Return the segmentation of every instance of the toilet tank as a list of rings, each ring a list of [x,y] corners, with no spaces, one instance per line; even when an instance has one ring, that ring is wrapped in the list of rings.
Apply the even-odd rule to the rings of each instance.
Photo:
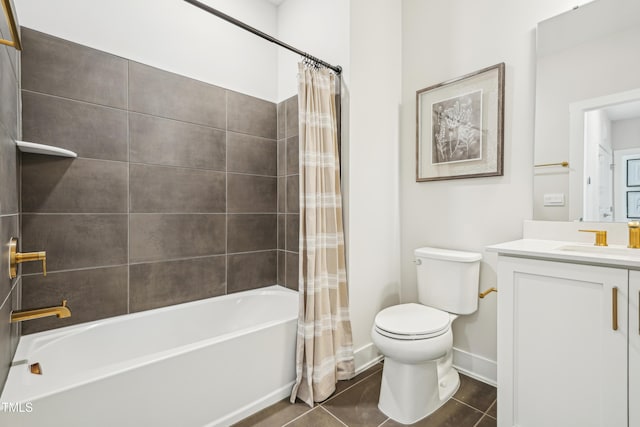
[[[417,283],[418,299],[421,304],[440,309],[452,313],[464,315],[477,311],[479,278],[479,266],[482,255],[478,253],[458,251],[438,248],[422,247],[414,251],[417,270]]]

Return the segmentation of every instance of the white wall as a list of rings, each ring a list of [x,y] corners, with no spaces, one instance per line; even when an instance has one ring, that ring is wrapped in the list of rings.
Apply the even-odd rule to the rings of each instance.
[[[612,137],[613,149],[616,150],[636,148],[640,145],[640,118],[629,118],[631,119],[618,120],[612,121]]]
[[[286,0],[278,7],[277,16],[277,38],[305,52],[333,65],[339,65],[343,67],[343,84],[348,84],[350,71],[349,62],[350,45],[349,40],[349,2],[342,0]],[[279,48],[277,53],[278,59],[278,100],[281,101],[297,94],[297,64],[302,58],[296,54],[285,49]]]
[[[487,0],[480,2],[473,0],[403,0],[402,5],[402,101],[400,168],[402,271],[401,297],[403,301],[416,301],[415,278],[412,251],[419,246],[434,246],[483,252],[486,245],[521,238],[523,220],[532,217],[532,183],[535,77],[535,28],[537,22],[569,9],[575,4],[573,0],[542,0],[534,2],[527,0]],[[506,62],[504,176],[435,182],[415,183],[415,138],[416,124],[415,97],[418,90],[501,62]],[[461,318],[454,325],[454,347],[471,354],[474,362],[479,360],[490,369],[495,369],[496,351],[496,294],[491,294],[479,302],[479,309],[475,314]],[[495,255],[485,253],[481,268],[480,288],[485,289],[496,284]],[[480,373],[490,378],[492,372]]]
[[[277,101],[277,47],[181,0],[122,0],[100,1],[72,0],[14,0],[20,24],[24,26],[162,69],[271,101]],[[265,0],[208,0],[203,2],[241,20],[269,34],[276,34],[276,6]]]
[[[394,0],[351,0],[350,23],[350,83],[348,89],[349,120],[348,141],[348,247],[348,270],[350,285],[350,301],[355,347],[360,350],[356,355],[356,362],[370,358],[376,350],[371,343],[370,332],[375,315],[382,309],[399,301],[399,188],[399,108],[401,100],[401,3]]]

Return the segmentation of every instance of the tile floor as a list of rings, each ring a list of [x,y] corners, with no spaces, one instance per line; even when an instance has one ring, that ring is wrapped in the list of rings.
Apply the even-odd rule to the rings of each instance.
[[[389,419],[377,408],[382,372],[382,364],[377,364],[349,381],[338,382],[336,393],[330,398],[312,408],[300,402],[292,405],[285,399],[237,423],[233,427],[247,427],[251,426],[268,427],[379,427],[403,426]],[[434,413],[413,425],[417,427],[496,427],[496,388],[461,374],[461,385],[455,396]]]

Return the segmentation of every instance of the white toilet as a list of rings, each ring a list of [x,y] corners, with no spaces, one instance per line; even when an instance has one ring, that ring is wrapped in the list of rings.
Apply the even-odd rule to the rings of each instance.
[[[480,254],[427,247],[414,250],[417,272],[418,303],[401,304],[387,308],[377,314],[371,334],[373,342],[385,357],[378,409],[394,420],[404,424],[411,424],[429,415],[445,403],[457,390],[460,382],[458,373],[452,366],[452,336],[451,323],[460,315],[471,314],[477,310]]]

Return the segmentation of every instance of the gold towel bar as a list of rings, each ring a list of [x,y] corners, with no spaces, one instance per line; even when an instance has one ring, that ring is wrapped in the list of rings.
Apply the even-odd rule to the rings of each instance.
[[[0,43],[8,46],[13,47],[18,50],[22,50],[20,39],[16,22],[11,6],[10,0],[1,0],[2,4],[9,27],[13,41],[4,39],[0,39]]]
[[[557,163],[553,163],[539,164],[533,166],[535,167],[540,167],[557,166],[568,167],[570,162],[564,161]]]

